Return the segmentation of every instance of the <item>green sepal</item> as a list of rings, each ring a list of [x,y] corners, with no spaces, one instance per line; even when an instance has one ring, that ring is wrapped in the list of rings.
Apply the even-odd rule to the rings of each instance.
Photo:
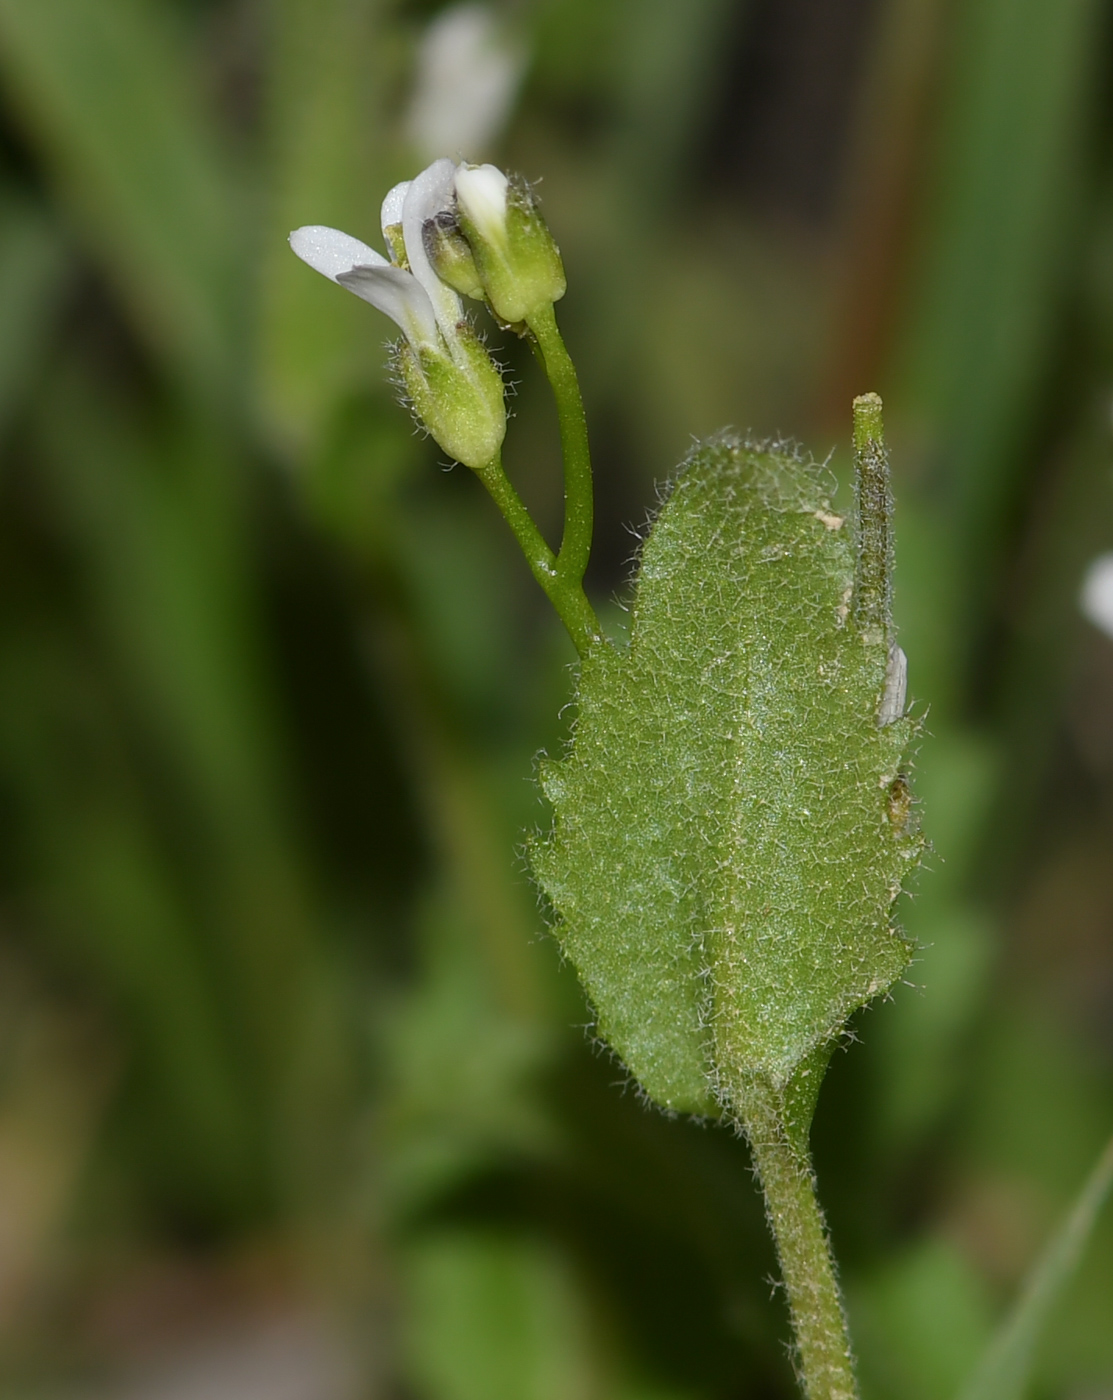
[[[464,465],[479,471],[498,455],[506,432],[505,390],[500,373],[480,340],[465,320],[456,325],[452,352],[423,345],[416,350],[403,340],[395,350],[398,373],[415,413],[441,448]]]
[[[910,962],[910,945],[890,927],[890,908],[923,848],[908,801],[907,767],[917,723],[904,717],[879,725],[891,636],[863,635],[851,619],[856,558],[852,529],[830,507],[831,486],[823,469],[788,450],[757,447],[724,437],[699,447],[685,465],[645,544],[637,579],[628,649],[600,642],[581,666],[576,727],[568,755],[542,769],[542,786],[553,807],[553,833],[533,849],[534,868],[556,914],[556,936],[584,982],[604,1037],[652,1099],[666,1108],[696,1113],[741,1112],[747,1078],[756,1077],[784,1098],[794,1120],[810,1121],[822,1060],[854,1010],[886,990]]]
[[[461,199],[457,212],[459,226],[470,246],[482,285],[495,316],[506,326],[522,325],[544,308],[564,297],[567,283],[559,250],[528,186],[520,177],[511,176],[507,184],[505,215],[500,227],[479,226],[470,219],[465,202]]]

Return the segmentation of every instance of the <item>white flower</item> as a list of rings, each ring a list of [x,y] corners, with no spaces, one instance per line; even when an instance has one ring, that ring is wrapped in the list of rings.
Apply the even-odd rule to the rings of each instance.
[[[1088,568],[1083,584],[1079,601],[1082,612],[1089,621],[1109,636],[1113,638],[1113,553],[1106,553],[1097,557]]]
[[[405,338],[397,353],[397,367],[416,413],[444,450],[469,467],[480,471],[496,458],[505,434],[504,388],[499,372],[463,314],[460,296],[435,273],[425,246],[426,232],[444,215],[453,216],[455,164],[450,159],[440,159],[410,181],[394,186],[383,201],[381,219],[391,260],[346,233],[322,226],[305,226],[290,234],[291,249],[307,264],[384,312],[399,326]]]
[[[291,233],[289,242],[294,252],[311,267],[353,292],[389,316],[402,330],[412,345],[437,344],[437,325],[430,298],[410,272],[393,266],[381,254],[350,235],[326,226],[305,226]]]
[[[394,320],[414,349],[452,349],[462,314],[459,297],[434,273],[424,249],[423,228],[426,221],[452,206],[455,165],[450,159],[437,160],[413,180],[394,186],[382,203],[382,226],[389,245],[394,242],[387,230],[400,226],[408,269],[397,264],[347,233],[323,226],[305,226],[290,233],[290,247],[307,264],[370,303]]]
[[[415,89],[407,120],[408,133],[418,151],[428,156],[444,150],[478,153],[487,149],[507,120],[525,70],[527,54],[523,45],[514,41],[488,5],[466,2],[444,9],[429,23],[418,50]]]
[[[455,204],[454,190],[455,164],[449,159],[443,158],[433,163],[406,186],[401,202],[402,230],[406,255],[411,271],[429,295],[440,331],[450,345],[463,314],[459,295],[438,277],[430,262],[425,245],[424,232],[426,224],[445,212],[451,212]],[[384,222],[388,215],[388,207],[396,194],[393,190],[384,203],[383,214]]]

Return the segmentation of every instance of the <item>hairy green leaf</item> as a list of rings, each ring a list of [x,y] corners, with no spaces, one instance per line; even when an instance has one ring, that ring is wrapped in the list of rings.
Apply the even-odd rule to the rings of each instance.
[[[552,835],[533,852],[536,872],[557,913],[557,936],[588,990],[601,1032],[653,1100],[670,1109],[700,1112],[739,1108],[748,1076],[758,1076],[799,1103],[798,1118],[809,1118],[815,1090],[793,1080],[797,1070],[821,1069],[824,1050],[854,1010],[889,987],[909,961],[909,945],[889,927],[889,910],[920,850],[905,770],[915,722],[884,710],[891,656],[884,581],[877,594],[878,556],[857,558],[851,528],[832,512],[824,470],[788,450],[759,448],[724,437],[699,447],[682,471],[643,548],[627,650],[601,643],[583,661],[576,732],[567,758],[544,768],[542,783],[556,815]]]

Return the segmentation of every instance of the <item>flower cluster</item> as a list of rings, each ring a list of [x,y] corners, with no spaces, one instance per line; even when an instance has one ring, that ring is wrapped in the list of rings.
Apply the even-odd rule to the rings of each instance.
[[[387,314],[404,333],[397,352],[401,378],[418,417],[445,451],[472,469],[483,470],[498,457],[506,427],[504,388],[499,371],[464,312],[461,296],[485,300],[499,323],[524,331],[530,319],[563,295],[566,286],[559,253],[527,187],[490,165],[472,167],[442,157],[410,181],[394,186],[382,204],[382,228],[390,259],[348,234],[322,226],[305,226],[290,234],[291,249],[307,264]]]

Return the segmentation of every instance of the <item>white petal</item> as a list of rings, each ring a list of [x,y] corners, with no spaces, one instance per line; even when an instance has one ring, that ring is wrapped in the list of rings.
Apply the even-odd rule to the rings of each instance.
[[[357,239],[337,230],[322,226],[306,226],[291,233],[289,240],[293,251],[307,264],[371,304],[394,320],[413,344],[438,345],[437,322],[428,296],[410,272],[394,267],[380,254]]]
[[[465,152],[476,155],[488,149],[509,115],[525,70],[528,50],[509,35],[488,4],[464,3],[450,6],[431,20],[420,43],[414,94],[407,120],[408,132],[415,146],[429,158],[442,151]]]
[[[486,164],[476,167],[460,166],[455,175],[455,190],[461,206],[480,235],[489,242],[501,247],[506,241],[506,214],[508,177],[494,165]]]
[[[290,246],[297,256],[319,272],[335,281],[340,273],[348,271],[355,266],[370,266],[387,265],[387,261],[382,255],[359,240],[338,230],[323,226],[304,226],[289,234]]]
[[[437,346],[440,342],[433,306],[423,288],[410,272],[387,264],[385,260],[372,266],[356,266],[337,275],[338,283],[389,316],[402,330],[411,344]]]
[[[905,709],[907,682],[907,658],[902,648],[894,643],[890,648],[888,656],[884,689],[879,708],[877,721],[880,728],[903,717]]]
[[[1113,638],[1113,553],[1106,553],[1099,556],[1091,563],[1084,580],[1079,603],[1084,616],[1097,627]]]
[[[460,299],[435,273],[425,250],[423,232],[425,223],[441,212],[453,208],[453,185],[456,168],[452,160],[443,158],[434,162],[411,181],[404,198],[402,220],[405,249],[412,272],[429,296],[440,328],[446,339],[452,344],[455,327],[462,314]]]
[[[412,182],[407,180],[395,185],[388,193],[383,201],[381,209],[381,225],[385,236],[387,228],[401,224],[404,200]]]

